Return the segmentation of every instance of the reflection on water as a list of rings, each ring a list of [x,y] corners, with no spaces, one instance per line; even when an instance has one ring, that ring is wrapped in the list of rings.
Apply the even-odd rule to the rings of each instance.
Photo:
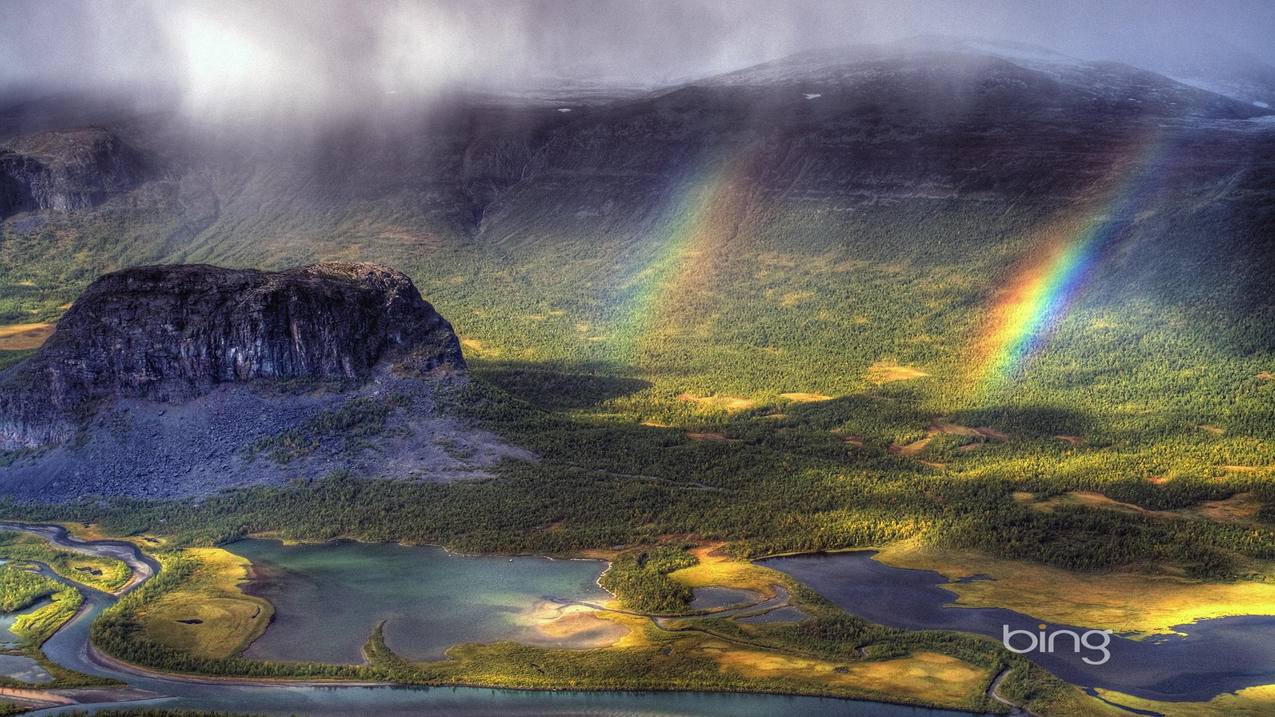
[[[682,717],[770,717],[774,715],[808,715],[812,717],[960,717],[966,713],[840,699],[747,694],[531,691],[467,688],[382,687],[370,688],[307,687],[282,685],[242,686],[181,681],[165,677],[146,677],[123,673],[92,660],[87,649],[89,627],[99,613],[116,599],[97,591],[85,590],[87,608],[45,643],[44,652],[54,663],[87,674],[120,680],[137,689],[153,692],[158,697],[139,705],[149,708],[179,709],[274,715],[310,715],[316,717],[399,717],[505,715],[567,716],[582,715],[634,715]],[[29,713],[40,716],[120,708],[118,704],[77,705]]]
[[[1082,686],[1106,688],[1157,700],[1204,700],[1250,686],[1275,682],[1275,617],[1249,616],[1208,620],[1174,628],[1187,636],[1167,636],[1141,640],[1112,637],[1110,662],[1092,666],[1081,660],[1086,654],[1063,649],[1053,653],[1030,652],[1026,656],[1063,679]],[[948,581],[937,572],[896,568],[873,560],[871,550],[846,553],[794,556],[764,560],[759,563],[793,576],[847,611],[879,624],[910,629],[960,630],[1001,639],[1005,624],[1012,630],[1038,631],[1039,619],[1005,609],[949,607],[957,595],[941,586]],[[1088,628],[1052,624],[1051,630],[1071,629],[1083,632]]]
[[[38,684],[50,682],[54,679],[52,675],[31,658],[25,656],[0,654],[0,674],[24,682]]]
[[[438,547],[340,542],[315,545],[285,545],[277,541],[245,540],[230,545],[228,549],[251,560],[257,577],[246,586],[247,591],[268,599],[277,609],[273,623],[245,654],[253,658],[351,663],[362,662],[361,648],[378,622],[385,619],[386,645],[408,659],[440,659],[449,645],[465,642],[487,642],[510,639],[557,646],[594,646],[611,642],[624,634],[623,628],[547,601],[546,597],[599,603],[610,598],[595,582],[606,566],[603,561],[546,559],[538,557],[477,557],[451,554]]]

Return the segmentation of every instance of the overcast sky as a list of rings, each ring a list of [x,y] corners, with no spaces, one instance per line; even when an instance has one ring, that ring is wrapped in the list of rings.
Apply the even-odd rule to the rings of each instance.
[[[810,48],[882,41],[926,32],[1030,42],[1089,59],[1120,59],[1152,66],[1220,47],[1241,49],[1275,63],[1275,0],[975,0],[679,0],[441,0],[434,2],[291,0],[209,0],[1,0],[0,5],[0,92],[119,85],[165,85],[179,90],[191,110],[208,111],[234,103],[324,106],[359,92],[425,92],[457,84],[487,87],[552,76],[603,77],[626,83],[653,84],[730,70]]]

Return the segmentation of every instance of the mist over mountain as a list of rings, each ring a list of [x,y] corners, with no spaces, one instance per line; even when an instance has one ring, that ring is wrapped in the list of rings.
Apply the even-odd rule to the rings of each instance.
[[[0,20],[0,98],[47,96],[72,91],[120,95],[145,107],[159,102],[200,123],[287,120],[292,124],[393,110],[404,98],[429,105],[455,92],[508,93],[567,87],[656,88],[727,72],[807,51],[879,43],[935,34],[1042,45],[1087,61],[1114,60],[1223,87],[1248,87],[1275,58],[1265,31],[1275,23],[1275,8],[1261,1],[1239,0],[1212,4],[1140,1],[1117,3],[969,2],[965,0],[842,3],[830,0],[748,1],[726,4],[699,0],[638,3],[534,0],[526,2],[390,2],[371,5],[343,2],[204,3],[124,0],[96,3],[22,1],[9,4]]]

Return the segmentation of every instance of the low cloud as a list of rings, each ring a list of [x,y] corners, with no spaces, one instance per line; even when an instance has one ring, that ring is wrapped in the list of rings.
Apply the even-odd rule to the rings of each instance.
[[[99,0],[8,0],[0,14],[0,96],[91,89],[171,96],[189,116],[213,121],[248,116],[331,115],[374,108],[387,97],[427,98],[455,89],[501,91],[571,79],[616,84],[651,86],[734,69],[807,49],[879,41],[935,32],[1037,43],[1084,57],[1165,63],[1213,50],[1219,41],[1270,63],[1274,50],[1263,34],[1275,25],[1275,3],[1245,0],[1207,4],[1172,0],[1109,2],[908,1],[772,0],[444,0],[435,2],[286,0]]]

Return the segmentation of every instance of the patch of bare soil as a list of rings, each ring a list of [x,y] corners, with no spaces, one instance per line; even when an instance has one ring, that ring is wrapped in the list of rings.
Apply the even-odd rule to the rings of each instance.
[[[1009,435],[990,427],[970,427],[941,420],[937,420],[930,425],[926,436],[914,442],[904,445],[891,445],[889,451],[893,454],[908,457],[915,456],[925,449],[934,438],[939,435],[953,435],[978,439],[979,443],[962,446],[959,450],[966,452],[972,451],[987,442],[1003,442],[1009,439]],[[942,464],[932,464],[920,461],[925,464],[941,467],[946,467]]]
[[[818,393],[794,392],[780,394],[781,398],[797,403],[802,403],[819,402],[831,400],[834,397]]]
[[[1044,501],[1032,502],[1033,498],[1027,497],[1020,501],[1030,503],[1031,507],[1042,512],[1049,512],[1060,506],[1081,506],[1169,520],[1199,519],[1242,524],[1254,521],[1263,504],[1253,493],[1240,493],[1223,500],[1205,501],[1193,506],[1176,510],[1152,510],[1133,504],[1116,500],[1097,492],[1089,491],[1074,491],[1064,495],[1054,497]]]
[[[833,433],[839,436],[843,442],[856,447],[862,448],[866,446],[866,442],[863,436],[848,434],[841,434],[834,429]]]
[[[934,434],[930,434],[923,438],[908,444],[900,446],[898,445],[890,445],[889,452],[893,454],[907,457],[911,457],[916,455],[926,448],[934,438]]]
[[[913,367],[899,365],[893,362],[882,360],[874,363],[868,369],[866,377],[869,382],[880,385],[886,383],[909,380],[929,376],[930,374]]]
[[[1257,473],[1266,469],[1258,466],[1236,465],[1225,465],[1222,466],[1225,471],[1239,473]]]
[[[732,412],[746,410],[755,407],[755,401],[745,398],[720,395],[704,396],[698,396],[688,392],[680,394],[677,398],[681,401],[694,403],[704,408]]]
[[[739,439],[733,439],[729,438],[724,434],[716,432],[687,432],[686,436],[691,440],[699,442],[711,442],[734,443],[739,443]]]
[[[498,356],[502,353],[500,349],[486,344],[481,340],[470,338],[461,338],[460,343],[467,354],[472,354],[481,357],[493,357]]]
[[[0,326],[0,350],[28,350],[39,348],[54,331],[55,325],[50,323],[28,323],[26,324],[15,324]]]
[[[1247,523],[1255,520],[1263,505],[1261,501],[1253,493],[1240,493],[1223,500],[1203,502],[1191,510],[1208,519],[1221,522],[1240,523]]]
[[[564,605],[548,601],[540,601],[529,614],[522,618],[529,624],[521,636],[522,640],[531,644],[572,649],[591,649],[611,646],[628,634],[630,629],[612,620],[602,619],[600,611],[591,607],[576,605]]]

